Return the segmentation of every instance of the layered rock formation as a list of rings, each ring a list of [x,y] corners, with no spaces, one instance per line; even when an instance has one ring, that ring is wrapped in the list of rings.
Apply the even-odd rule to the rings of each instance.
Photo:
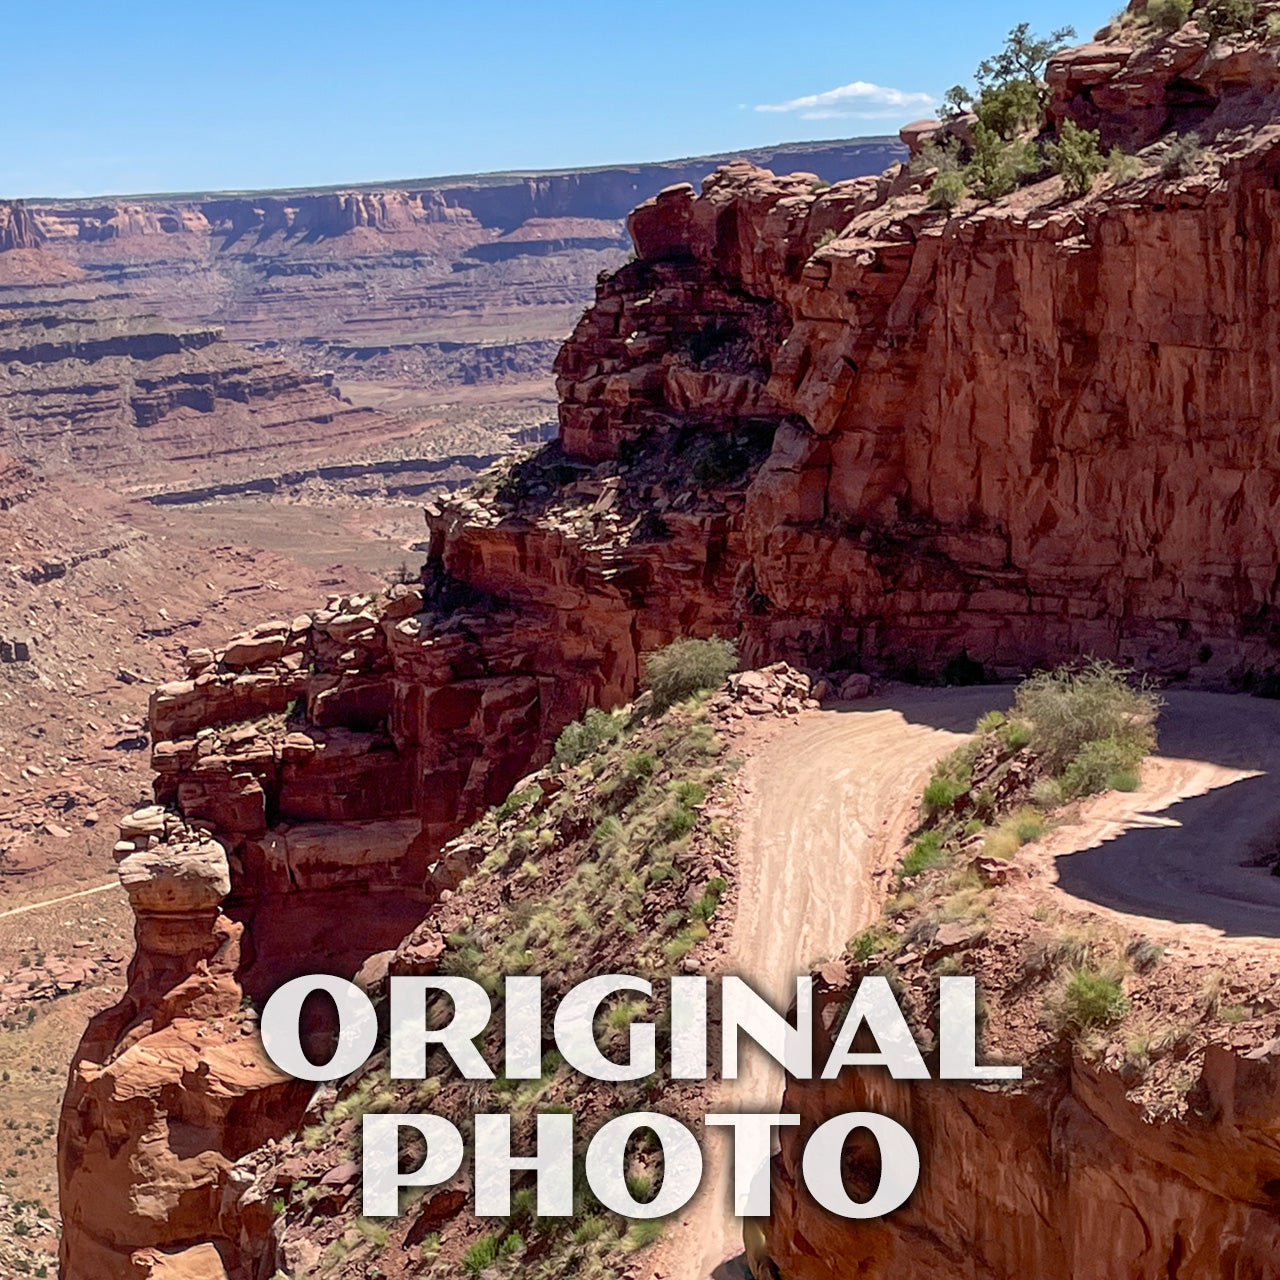
[[[648,431],[697,422],[725,430],[760,412],[782,420],[769,460],[745,496],[746,582],[753,608],[739,611],[753,653],[872,664],[917,663],[936,670],[962,650],[991,669],[1022,668],[1071,652],[1107,653],[1160,671],[1222,677],[1273,664],[1275,479],[1270,439],[1279,393],[1270,372],[1278,339],[1269,300],[1275,288],[1275,135],[1254,94],[1225,100],[1201,131],[1227,130],[1225,148],[1187,178],[1153,171],[1079,201],[1063,200],[1056,178],[958,218],[927,209],[910,175],[840,184],[823,193],[740,166],[719,171],[700,194],[678,187],[636,210],[631,226],[642,260],[611,278],[560,359],[563,439],[570,452],[605,460]],[[1237,55],[1196,36],[1206,81]],[[738,360],[727,372],[695,341]],[[1273,45],[1253,50],[1253,60],[1275,65]],[[1256,127],[1238,131],[1247,106]],[[1066,54],[1054,66],[1069,83]]]
[[[42,238],[23,201],[0,202],[0,252],[23,249],[34,249],[39,247]]]
[[[128,309],[156,311],[174,321],[222,324],[237,342],[284,344],[283,353],[318,371],[334,369],[347,379],[411,381],[414,386],[545,379],[554,351],[589,299],[598,273],[626,260],[625,216],[635,204],[673,181],[698,181],[727,156],[592,170],[464,177],[359,189],[47,202],[1,206],[0,249],[43,244],[43,252],[22,255],[21,270],[8,270],[0,258],[0,304],[51,305],[106,294]],[[769,167],[810,170],[827,181],[879,171],[903,153],[895,139],[877,138],[773,148],[748,154]]]
[[[1274,97],[1256,91],[1246,100],[1229,93],[1199,121],[1205,138],[1227,131],[1189,176],[1165,176],[1154,152],[1138,176],[1069,201],[1056,177],[955,217],[926,207],[927,175],[901,169],[820,189],[808,172],[782,178],[741,163],[647,201],[630,218],[639,260],[608,277],[558,359],[561,440],[428,511],[431,550],[422,588],[383,601],[338,599],[308,617],[268,624],[217,653],[190,654],[189,679],[161,688],[152,703],[159,799],[225,849],[231,878],[224,912],[247,926],[238,958],[210,901],[198,944],[181,929],[176,950],[140,916],[138,973],[123,1011],[93,1025],[68,1092],[62,1143],[67,1280],[124,1280],[147,1248],[181,1250],[216,1241],[227,1275],[254,1275],[238,1241],[233,1172],[216,1158],[222,1142],[244,1149],[227,1115],[152,1151],[154,1165],[116,1157],[94,1134],[124,1128],[135,1088],[116,1066],[152,1005],[220,976],[258,995],[292,971],[351,971],[403,924],[394,909],[422,915],[455,870],[438,862],[444,843],[550,753],[556,734],[590,705],[615,705],[635,691],[641,653],[681,634],[739,634],[748,662],[784,657],[812,668],[1000,674],[1086,652],[1118,657],[1170,677],[1243,684],[1276,667],[1279,331],[1270,312],[1280,273]],[[1058,110],[1104,109],[1100,88],[1138,56],[1118,44],[1055,62]],[[145,1209],[187,1156],[209,1160],[222,1195],[165,1229]],[[1185,33],[1143,44],[1143,59],[1199,40],[1198,84],[1226,78],[1239,49]],[[89,1187],[110,1182],[118,1228],[91,1211]],[[1029,1105],[1015,1119],[1038,1139],[1055,1116]],[[201,1024],[218,1053],[233,1040],[225,1022]],[[143,1113],[157,1124],[167,1097],[145,1087]],[[1276,62],[1270,45],[1249,48],[1255,66]]]
[[[383,415],[341,401],[332,385],[277,358],[258,355],[222,340],[220,328],[176,325],[153,316],[125,317],[81,308],[68,311],[0,313],[0,446],[40,464],[45,472],[89,473],[120,480],[219,473],[280,451],[329,451],[395,433]]]
[[[240,980],[242,929],[219,912],[231,884],[222,846],[157,811],[125,831],[134,838],[120,843],[120,874],[137,919],[137,947],[124,1000],[94,1020],[80,1047],[74,1108],[64,1114],[59,1153],[64,1175],[63,1248],[85,1276],[222,1276],[224,1263],[238,1269],[237,1235],[220,1229],[236,1159],[302,1116],[311,1088],[279,1072],[264,1055],[253,1019],[245,1016]]]
[[[830,1280],[852,1274],[923,1278],[954,1274],[994,1278],[1034,1276],[1039,1280],[1109,1280],[1117,1276],[1159,1280],[1171,1274],[1199,1278],[1266,1280],[1280,1254],[1280,1221],[1275,1206],[1276,1091],[1280,1084],[1280,1045],[1247,1055],[1212,1049],[1198,1085],[1197,1115],[1157,1125],[1145,1120],[1118,1074],[1076,1061],[1046,1084],[1010,1096],[940,1083],[914,1086],[865,1073],[847,1073],[842,1083],[789,1087],[781,1109],[801,1115],[800,1128],[786,1131],[774,1173],[775,1213],[767,1228],[769,1253],[780,1274],[800,1280]],[[882,1220],[852,1225],[825,1212],[800,1189],[803,1141],[821,1122],[848,1111],[872,1111],[894,1117],[912,1133],[924,1154],[923,1176],[907,1207]],[[874,1183],[873,1162],[861,1151],[856,1157]]]

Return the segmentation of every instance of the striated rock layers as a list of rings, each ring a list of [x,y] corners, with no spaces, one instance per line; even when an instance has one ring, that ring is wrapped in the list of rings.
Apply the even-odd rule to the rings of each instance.
[[[89,473],[119,479],[220,473],[269,453],[326,449],[368,439],[390,429],[383,415],[339,400],[330,384],[279,359],[253,353],[223,340],[218,327],[181,327],[153,316],[127,317],[95,314],[83,309],[53,312],[0,313],[0,446],[50,472]]]
[[[681,423],[730,432],[749,415],[771,414],[780,424],[769,458],[745,493],[739,615],[752,655],[937,669],[962,650],[989,668],[1021,668],[1069,653],[1102,652],[1171,674],[1236,675],[1274,662],[1277,550],[1277,329],[1270,300],[1277,286],[1277,138],[1266,128],[1209,174],[1171,181],[1153,175],[1072,203],[1059,199],[1055,179],[958,219],[923,209],[906,178],[840,184],[814,197],[802,184],[737,166],[718,172],[701,194],[674,188],[632,215],[641,261],[610,278],[559,360],[563,440],[569,453],[606,460],[648,432]]]
[[[727,156],[576,171],[515,173],[409,181],[386,187],[29,202],[25,226],[43,241],[43,251],[0,258],[0,305],[52,305],[104,293],[177,321],[223,324],[232,340],[283,346],[284,354],[318,371],[335,370],[348,380],[399,381],[416,387],[546,377],[554,352],[590,298],[598,272],[618,266],[626,257],[625,216],[634,205],[674,181],[699,181]],[[898,140],[882,137],[790,145],[744,154],[770,168],[803,169],[829,181],[878,171],[904,155]]]
[[[199,925],[151,926],[143,897],[134,978],[123,1006],[92,1025],[68,1086],[62,1141],[66,1280],[121,1280],[152,1264],[141,1251],[214,1245],[228,1276],[257,1277],[232,1158],[295,1122],[289,1105],[261,1104],[279,1082],[224,1083],[216,1068],[194,1093],[210,1115],[162,1130],[162,1114],[185,1115],[185,1090],[164,1091],[188,1050],[151,1039],[201,1034],[214,1059],[242,1041],[223,1011],[174,1029],[157,1010],[210,986],[259,998],[284,976],[317,968],[353,974],[365,957],[393,945],[464,869],[468,853],[443,845],[550,753],[556,734],[587,707],[616,705],[635,691],[642,653],[680,634],[738,634],[748,663],[780,659],[833,671],[1007,672],[1083,652],[1117,656],[1173,678],[1244,683],[1277,666],[1280,336],[1271,300],[1280,292],[1280,136],[1264,93],[1224,97],[1199,119],[1205,138],[1228,133],[1186,177],[1165,176],[1154,155],[1136,177],[1067,201],[1057,177],[952,216],[926,207],[927,175],[898,170],[821,189],[809,173],[780,177],[742,163],[644,202],[629,221],[639,259],[607,278],[558,359],[561,439],[428,511],[430,553],[421,590],[398,588],[385,600],[335,599],[311,616],[265,624],[219,651],[188,654],[188,678],[158,689],[151,704],[158,797],[177,826],[156,875],[208,836],[226,853],[230,892],[219,904],[210,879]],[[1093,53],[1064,79],[1067,105],[1106,101],[1079,88],[1116,67]],[[1182,82],[1208,83],[1235,48],[1200,40],[1200,61],[1177,72]],[[209,1176],[172,1221],[161,1213],[192,1162]],[[138,1118],[149,1137],[143,1159],[126,1145]],[[152,1073],[139,1085],[125,1067],[145,1052]],[[1038,1141],[1050,1118],[1015,1116]]]

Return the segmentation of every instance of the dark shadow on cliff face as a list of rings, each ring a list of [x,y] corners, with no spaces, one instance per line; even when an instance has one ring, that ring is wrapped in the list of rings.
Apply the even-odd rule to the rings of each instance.
[[[237,976],[247,992],[259,1007],[282,983],[304,974],[325,973],[350,979],[371,955],[395,949],[429,913],[432,905],[421,894],[356,887],[265,895],[251,902],[227,908],[229,915],[248,924],[244,938],[245,962]]]

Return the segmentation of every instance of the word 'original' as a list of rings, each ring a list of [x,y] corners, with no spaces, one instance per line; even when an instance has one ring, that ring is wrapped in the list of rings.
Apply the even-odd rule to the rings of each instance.
[[[833,1079],[847,1067],[880,1067],[896,1079],[931,1079],[924,1057],[886,978],[873,974],[857,984],[823,1063],[814,1062],[813,979],[797,978],[794,1018],[789,1019],[738,977],[719,982],[719,1076],[738,1078],[742,1036],[797,1078]],[[671,1116],[639,1111],[618,1116],[598,1128],[585,1151],[585,1175],[593,1193],[605,1207],[631,1218],[657,1218],[678,1211],[694,1195],[702,1178],[703,1156],[691,1131]],[[805,1143],[801,1169],[808,1192],[829,1211],[848,1218],[880,1217],[905,1203],[918,1181],[920,1159],[912,1136],[893,1119],[870,1112],[849,1112],[817,1125]],[[376,1048],[379,1020],[370,998],[351,982],[316,974],[286,983],[266,1002],[261,1021],[263,1047],[278,1067],[300,1079],[323,1081],[341,1078],[361,1068]],[[481,1082],[496,1076],[475,1043],[489,1030],[494,1008],[486,988],[468,978],[391,977],[389,1075],[395,1079],[425,1079],[429,1050],[442,1050],[464,1078]],[[538,1116],[535,1153],[512,1153],[510,1115],[485,1112],[474,1117],[474,1209],[481,1216],[509,1214],[512,1174],[523,1170],[536,1174],[537,1214],[550,1217],[572,1215],[574,1117],[554,1112]],[[440,1185],[459,1173],[466,1147],[457,1127],[440,1115],[379,1113],[364,1116],[364,1215],[396,1215],[400,1188]],[[646,1078],[659,1070],[656,1023],[637,1019],[628,1026],[626,1054],[607,1057],[597,1040],[596,1025],[607,1003],[624,993],[653,997],[653,984],[643,978],[611,973],[582,981],[560,998],[550,1021],[555,1047],[570,1068],[594,1080],[621,1082]],[[953,976],[939,978],[937,1078],[955,1080],[1019,1079],[1021,1067],[977,1063],[977,992],[973,977]],[[800,1124],[800,1116],[783,1113],[707,1114],[706,1125],[732,1129],[735,1212],[760,1217],[769,1212],[768,1157],[774,1128]],[[711,1072],[708,1035],[708,978],[684,975],[670,979],[668,1058],[663,1068],[673,1080],[704,1080]],[[521,974],[504,980],[502,1073],[507,1080],[537,1080],[543,1075],[544,1011],[541,978]],[[664,1159],[661,1187],[654,1199],[637,1202],[625,1184],[627,1142],[641,1129],[655,1134]],[[303,1004],[318,991],[332,998],[340,1024],[330,1060],[318,1065],[304,1052],[299,1030]],[[879,1186],[868,1200],[852,1200],[842,1181],[841,1164],[849,1139],[863,1129],[878,1148]],[[405,1129],[416,1131],[427,1151],[416,1170],[401,1171],[398,1148]]]

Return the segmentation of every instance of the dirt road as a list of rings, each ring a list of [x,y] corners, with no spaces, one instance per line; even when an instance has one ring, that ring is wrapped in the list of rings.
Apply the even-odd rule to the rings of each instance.
[[[119,888],[120,883],[117,877],[113,877],[109,882],[94,887],[44,901],[27,904],[0,912],[0,920],[50,907],[76,899],[82,898]]]
[[[1234,695],[1173,692],[1160,718],[1158,755],[1144,766],[1142,789],[1133,793],[1107,793],[1086,805],[1078,822],[1053,832],[1038,848],[1054,859],[1058,888],[1086,904],[1134,917],[1147,933],[1273,943],[1280,938],[1280,879],[1250,864],[1262,853],[1280,848],[1280,702]]]
[[[889,707],[882,701],[858,703],[855,709],[810,715],[782,733],[748,765],[746,805],[742,825],[739,907],[724,972],[740,974],[779,1008],[788,1006],[797,975],[807,974],[812,962],[839,954],[847,941],[869,923],[878,904],[870,889],[872,872],[896,852],[915,818],[915,801],[935,762],[956,746],[984,710],[1009,702],[1008,688],[901,692]],[[722,1280],[744,1274],[740,1225],[731,1212],[732,1173],[721,1133],[708,1138],[703,1189],[689,1207],[661,1271],[680,1280]],[[776,1110],[782,1094],[782,1071],[746,1044],[741,1078],[721,1084],[716,1106],[721,1110]]]
[[[742,975],[781,1008],[790,1003],[796,977],[820,959],[836,955],[879,908],[871,875],[895,856],[914,820],[918,797],[932,765],[962,740],[983,711],[1010,703],[1012,688],[988,687],[932,691],[900,690],[887,699],[807,716],[778,735],[748,766],[740,854],[740,898],[726,971]],[[1147,933],[1280,940],[1280,878],[1243,864],[1265,843],[1280,844],[1280,703],[1229,695],[1173,693],[1161,718],[1159,755],[1144,766],[1142,788],[1134,793],[1109,793],[1085,805],[1078,823],[1055,830],[1034,852],[1052,862],[1059,889],[1093,909],[1138,915]],[[730,1211],[731,1174],[721,1134],[709,1137],[704,1188],[669,1239],[661,1272],[674,1280],[727,1280],[744,1275],[740,1226]],[[721,1084],[716,1105],[722,1110],[775,1110],[782,1095],[782,1071],[748,1049],[742,1078]]]

